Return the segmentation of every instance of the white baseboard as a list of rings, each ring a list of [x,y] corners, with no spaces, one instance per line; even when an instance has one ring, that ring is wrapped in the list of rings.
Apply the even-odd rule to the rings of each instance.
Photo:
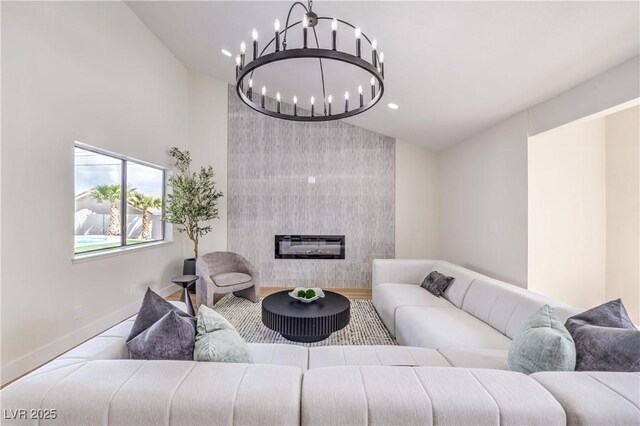
[[[42,365],[89,339],[137,313],[142,299],[119,309],[110,314],[58,339],[15,360],[2,367],[0,371],[0,385],[4,386],[6,384]],[[179,288],[174,285],[170,285],[156,292],[164,298],[176,292]]]

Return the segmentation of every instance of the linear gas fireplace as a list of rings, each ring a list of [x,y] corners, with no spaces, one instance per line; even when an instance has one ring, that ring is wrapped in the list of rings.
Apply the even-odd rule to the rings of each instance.
[[[275,235],[275,258],[280,259],[345,259],[345,235]]]

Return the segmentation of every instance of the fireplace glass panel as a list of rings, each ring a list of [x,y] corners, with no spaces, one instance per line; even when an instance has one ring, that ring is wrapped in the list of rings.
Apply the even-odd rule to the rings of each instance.
[[[275,235],[275,258],[290,259],[345,259],[345,239],[344,235]]]

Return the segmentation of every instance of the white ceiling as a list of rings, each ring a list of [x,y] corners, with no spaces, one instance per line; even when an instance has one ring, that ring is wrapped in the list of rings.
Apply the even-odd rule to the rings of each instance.
[[[314,10],[321,16],[336,16],[361,27],[366,34],[377,38],[380,50],[385,52],[385,97],[372,110],[346,121],[403,140],[439,150],[465,139],[521,110],[528,108],[639,54],[640,2],[422,2],[314,1]],[[188,68],[230,83],[234,82],[234,59],[221,55],[222,48],[236,54],[243,39],[251,49],[251,29],[257,28],[262,43],[273,36],[273,20],[278,17],[283,27],[290,2],[252,1],[199,2],[142,1],[126,3]],[[317,66],[313,68],[309,62],[301,60],[293,66],[274,68],[255,78],[257,88],[266,85],[272,97],[278,89],[287,100],[295,93],[303,104],[312,95],[321,98]],[[329,91],[342,106],[345,77],[353,95],[359,82],[368,87],[365,78],[331,64],[326,71]],[[353,32],[342,28],[339,32],[339,49],[354,49]],[[319,27],[320,44],[329,44],[328,27]],[[290,32],[289,47],[300,43],[300,30]],[[395,102],[401,107],[394,111],[386,107],[387,102]],[[297,8],[291,16],[299,20],[303,9]],[[367,49],[362,55],[370,57]]]

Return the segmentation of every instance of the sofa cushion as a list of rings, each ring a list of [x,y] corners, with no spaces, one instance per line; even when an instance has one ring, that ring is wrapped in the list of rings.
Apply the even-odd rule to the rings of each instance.
[[[264,364],[290,366],[299,368],[304,371],[308,368],[309,358],[309,351],[308,347],[289,344],[248,343],[247,345],[251,353],[254,364]]]
[[[527,376],[519,373],[489,370],[474,370],[434,367],[373,367],[361,366],[312,369],[305,372],[302,389],[301,425],[395,425],[408,424],[437,425],[516,425],[564,424],[565,416],[563,409],[543,387]]]
[[[442,274],[434,270],[429,273],[425,278],[421,284],[421,287],[425,289],[435,296],[438,297],[442,296],[444,292],[455,279],[454,277],[450,277]]]
[[[396,338],[401,345],[422,347],[436,349],[446,346],[468,346],[482,348],[507,349],[512,341],[507,337],[471,315],[459,309],[453,308],[402,306],[396,310]]]
[[[518,334],[533,314],[546,304],[554,307],[560,304],[545,297],[513,285],[486,277],[480,277],[473,282],[466,294],[462,309],[498,330],[512,339]]]
[[[224,273],[213,276],[211,278],[218,287],[226,287],[246,283],[252,280],[251,276],[247,274],[235,272],[230,273]]]
[[[132,328],[128,337],[127,342],[131,340],[162,318],[166,314],[171,311],[175,312],[179,316],[189,319],[192,323],[195,336],[195,318],[175,305],[167,301],[149,288],[147,288],[141,307],[135,318]]]
[[[195,347],[193,350],[193,360],[198,361],[242,363],[252,363],[251,353],[245,341],[236,330],[231,323],[218,313],[205,305],[201,305],[198,312],[197,329],[197,335],[195,338]]]
[[[130,318],[114,326],[100,334],[100,336],[105,337],[118,337],[122,338],[127,339],[130,333],[132,328],[135,321]]]
[[[309,369],[315,368],[354,365],[402,366],[431,366],[446,367],[450,365],[441,354],[431,349],[388,345],[370,346],[355,346],[325,346],[309,348]]]
[[[193,360],[194,352],[195,333],[191,321],[180,316],[175,311],[170,311],[149,327],[131,339],[127,341],[126,345],[129,349],[132,359],[181,360]]]
[[[561,322],[566,323],[566,320],[571,317],[579,314],[585,311],[585,309],[569,305],[563,304],[558,304],[556,305],[552,305],[554,309],[554,312]]]
[[[529,376],[543,385],[554,397],[561,404],[567,415],[567,425],[640,425],[640,374],[636,373],[608,372],[539,372]]]
[[[405,284],[383,283],[376,286],[376,290],[373,296],[373,304],[377,311],[381,319],[391,334],[395,336],[395,315],[396,309],[400,306],[434,306],[456,308],[446,298],[439,298],[430,293],[418,285],[412,284]]]
[[[545,305],[533,315],[512,342],[509,351],[508,359],[509,369],[527,374],[542,371],[574,371],[576,360],[576,349],[571,335],[555,315],[551,307]]]
[[[573,337],[575,341],[577,353],[576,370],[591,371],[640,371],[640,332],[631,321],[621,300],[617,299],[596,307],[570,318],[566,322],[566,326]]]
[[[452,284],[444,291],[444,297],[459,308],[461,307],[466,294],[472,282],[481,275],[475,272],[457,265],[452,264],[444,261],[437,261],[434,265],[432,270],[437,271],[445,275],[455,278]]]
[[[501,370],[508,370],[508,349],[495,349],[468,347],[457,346],[459,347],[444,347],[438,348],[438,352],[454,367],[474,368],[483,368]]]
[[[112,337],[99,335],[81,344],[60,356],[58,359],[77,359],[89,361],[94,360],[119,359],[129,359],[130,355],[129,350],[126,345],[126,338],[122,337]]]

